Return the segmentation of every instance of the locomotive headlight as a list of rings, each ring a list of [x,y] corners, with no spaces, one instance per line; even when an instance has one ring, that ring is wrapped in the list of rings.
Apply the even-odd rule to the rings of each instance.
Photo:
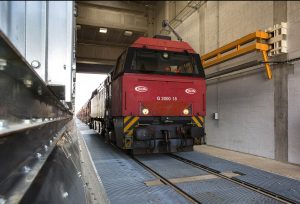
[[[144,115],[148,115],[149,114],[149,110],[147,108],[143,108],[142,111],[142,112]]]
[[[168,59],[169,57],[168,53],[164,52],[162,55],[162,56],[164,59]]]
[[[189,113],[189,109],[184,109],[183,112],[184,115],[188,115]]]

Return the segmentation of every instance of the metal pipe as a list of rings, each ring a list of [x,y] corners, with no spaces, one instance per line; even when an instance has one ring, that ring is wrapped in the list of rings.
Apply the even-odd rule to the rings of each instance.
[[[260,65],[261,63],[260,61],[254,60],[255,61],[251,61],[243,64],[228,68],[224,70],[219,71],[211,74],[206,75],[206,79],[210,79],[224,75],[234,72],[249,68],[255,66]]]

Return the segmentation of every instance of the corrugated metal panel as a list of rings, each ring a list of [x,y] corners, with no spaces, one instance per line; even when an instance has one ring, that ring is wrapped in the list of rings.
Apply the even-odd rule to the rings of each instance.
[[[73,54],[74,42],[74,25],[73,9],[74,3],[71,1],[65,2],[53,1],[49,2],[43,1],[6,1],[2,1],[0,4],[0,28],[11,41],[21,54],[25,57],[29,64],[33,61],[38,61],[40,65],[39,67],[35,69],[38,74],[46,83],[64,85],[66,90],[65,97],[67,102],[71,101],[72,89],[72,67],[75,55]]]

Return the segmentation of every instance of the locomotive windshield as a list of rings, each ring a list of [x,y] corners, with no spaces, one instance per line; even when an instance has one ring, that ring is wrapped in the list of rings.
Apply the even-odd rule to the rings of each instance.
[[[199,56],[194,54],[174,52],[163,51],[151,50],[141,49],[137,49],[134,54],[133,61],[131,68],[133,70],[141,72],[162,73],[166,74],[193,75],[202,75],[201,71],[199,71],[198,64],[196,61],[197,56],[199,60]]]

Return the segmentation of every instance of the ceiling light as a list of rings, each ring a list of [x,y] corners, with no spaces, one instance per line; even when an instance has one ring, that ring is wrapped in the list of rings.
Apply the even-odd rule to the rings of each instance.
[[[131,31],[125,31],[124,34],[124,36],[132,36],[133,34],[133,32]]]
[[[107,28],[100,28],[99,31],[101,33],[107,33]]]

